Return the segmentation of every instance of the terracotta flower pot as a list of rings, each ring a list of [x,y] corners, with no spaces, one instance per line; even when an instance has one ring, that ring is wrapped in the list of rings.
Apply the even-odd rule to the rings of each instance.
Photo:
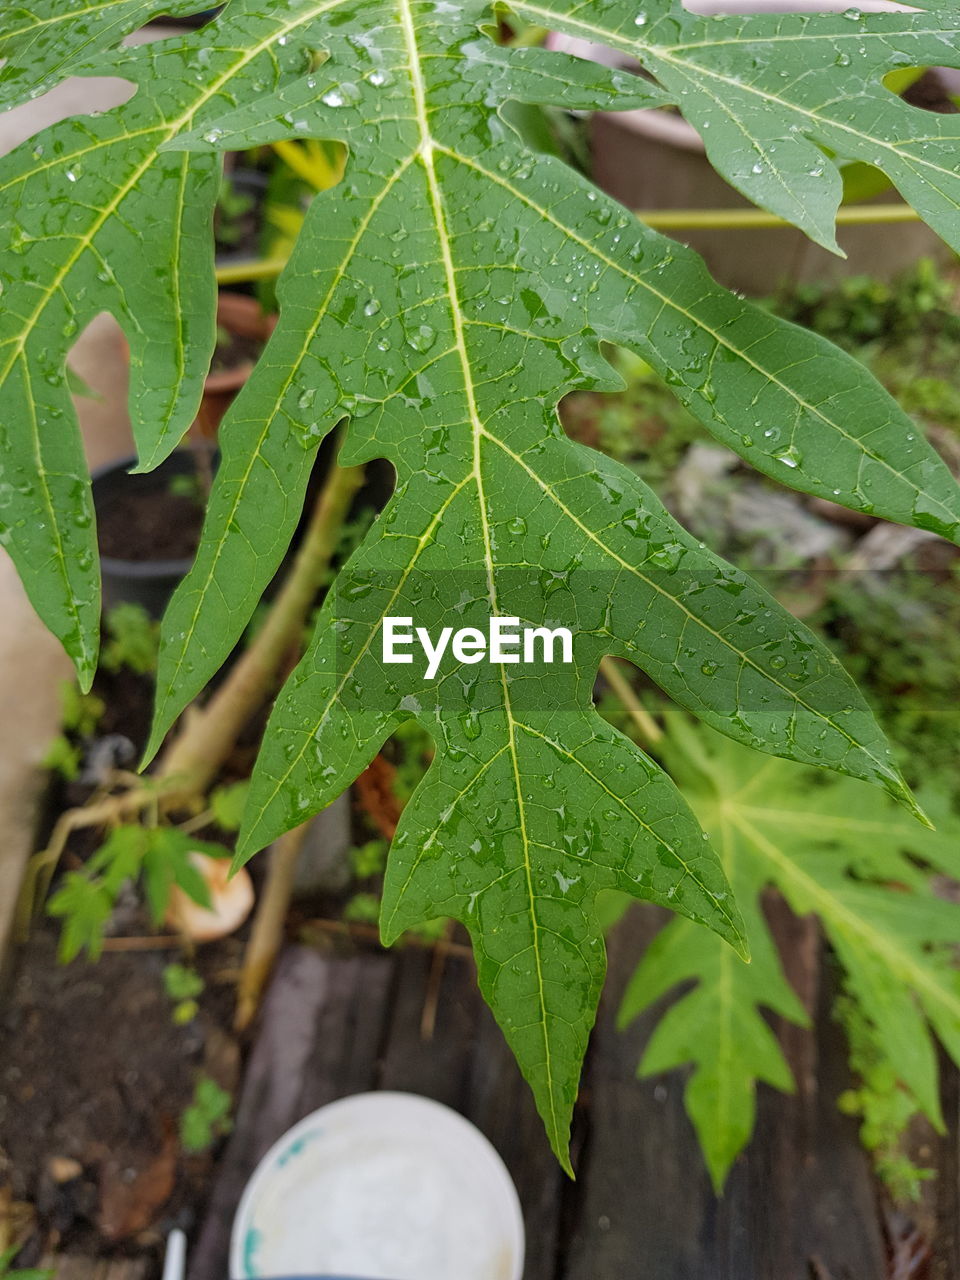
[[[205,380],[202,400],[196,423],[202,433],[209,436],[215,435],[230,403],[250,376],[256,363],[256,356],[244,353],[235,363],[212,370]],[[266,343],[277,323],[277,316],[265,314],[255,299],[247,295],[223,290],[218,294],[217,317],[217,328],[244,342],[261,345]]]
[[[203,437],[214,437],[230,403],[252,373],[258,356],[251,351],[237,359],[212,370],[206,377],[195,427]],[[256,299],[248,295],[221,289],[218,295],[216,319],[217,328],[246,343],[252,348],[259,348],[265,344],[276,326],[278,319],[277,315],[264,313]],[[121,332],[120,341],[125,358],[129,359],[129,345]]]

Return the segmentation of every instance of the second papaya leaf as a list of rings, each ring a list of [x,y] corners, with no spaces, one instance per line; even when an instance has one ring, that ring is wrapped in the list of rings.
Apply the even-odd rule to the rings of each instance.
[[[692,1064],[684,1098],[716,1189],[721,1191],[732,1164],[753,1135],[757,1081],[791,1093],[795,1081],[763,1010],[805,1026],[808,1015],[786,977],[759,900],[765,887],[776,887],[796,914],[815,913],[844,972],[846,992],[870,1032],[875,1056],[890,1068],[916,1109],[941,1129],[935,1035],[955,1062],[960,1063],[960,976],[953,953],[960,931],[960,905],[936,895],[935,875],[960,878],[960,821],[936,794],[922,797],[939,828],[926,831],[864,784],[761,755],[673,714],[661,754],[719,853],[744,918],[753,963],[747,965],[710,933],[678,918],[665,927],[646,952],[629,985],[619,1016],[623,1026],[681,984],[695,983],[659,1020],[638,1067],[641,1077]]]

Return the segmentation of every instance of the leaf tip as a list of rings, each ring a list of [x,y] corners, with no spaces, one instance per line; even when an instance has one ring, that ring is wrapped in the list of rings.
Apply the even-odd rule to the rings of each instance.
[[[132,475],[138,475],[147,474],[155,468],[162,459],[157,459],[155,462],[152,458],[138,460],[135,465],[131,466],[128,470],[127,474]]]
[[[256,853],[256,849],[247,847],[249,843],[245,842],[238,845],[230,864],[228,875],[228,879],[232,879]]]
[[[563,1171],[572,1182],[577,1182],[576,1174],[571,1160],[568,1140],[562,1139],[558,1135],[551,1138],[551,1146],[558,1161]]]
[[[708,1154],[706,1158],[711,1185],[715,1198],[722,1199],[732,1163],[731,1160],[711,1158]]]
[[[143,773],[153,761],[159,750],[165,735],[156,724],[152,729],[150,737],[142,753],[138,766],[138,772]]]
[[[895,800],[923,826],[929,830],[936,831],[936,826],[918,802],[912,790],[900,773],[896,771],[890,778],[887,788],[888,793]]]

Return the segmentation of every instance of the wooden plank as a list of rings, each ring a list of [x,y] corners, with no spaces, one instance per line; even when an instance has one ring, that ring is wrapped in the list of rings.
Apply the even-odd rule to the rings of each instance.
[[[347,958],[332,958],[326,961],[327,984],[324,1001],[314,1028],[312,1049],[301,1073],[298,1119],[337,1098],[376,1088],[393,982],[393,956],[371,952]]]
[[[368,953],[350,958],[327,959],[305,949],[291,949],[283,955],[266,1000],[258,1039],[250,1059],[236,1119],[235,1133],[225,1153],[210,1209],[190,1264],[190,1280],[224,1280],[232,1218],[244,1185],[268,1146],[298,1119],[335,1098],[374,1088],[395,1089],[432,1097],[468,1115],[501,1152],[515,1180],[526,1215],[529,1257],[524,1280],[555,1280],[557,1255],[557,1229],[564,1178],[550,1150],[528,1088],[477,989],[473,964],[459,955],[447,957],[438,988],[434,1034],[428,1039],[421,1034],[423,1008],[433,985],[431,953],[413,947],[387,955]]]
[[[473,964],[461,957],[447,956],[437,985],[430,980],[435,958],[429,950],[410,947],[395,954],[395,982],[377,1087],[425,1095],[458,1110],[463,1109],[469,1067],[474,1049],[479,1001]],[[433,1035],[427,1039],[422,1033],[423,1014],[427,1003],[434,999],[437,1003]]]
[[[289,948],[280,959],[266,999],[258,1038],[248,1065],[232,1137],[223,1158],[199,1240],[191,1255],[188,1273],[190,1280],[223,1280],[228,1274],[229,1241],[233,1218],[245,1184],[270,1146],[292,1125],[325,1102],[372,1086],[388,989],[390,958],[371,954],[343,960],[327,958],[308,948]]]
[[[463,1111],[482,1131],[502,1156],[515,1183],[524,1213],[527,1246],[524,1280],[553,1280],[559,1273],[559,1231],[564,1193],[568,1182],[551,1151],[529,1089],[493,1017],[478,995],[477,1037]]]
[[[147,1257],[107,1259],[76,1255],[60,1255],[43,1260],[41,1269],[52,1269],[54,1280],[144,1280],[153,1268],[151,1259]]]
[[[960,1073],[942,1049],[940,1055],[941,1085],[941,1101],[946,1129],[943,1135],[936,1135],[929,1125],[924,1124],[921,1141],[911,1149],[910,1154],[918,1164],[935,1170],[935,1178],[926,1184],[919,1212],[915,1216],[922,1235],[930,1245],[932,1254],[928,1280],[956,1280],[960,1275]]]
[[[488,1138],[502,1156],[516,1184],[524,1214],[528,1245],[524,1280],[554,1280],[557,1264],[557,1237],[563,1187],[566,1180],[552,1154],[530,1092],[498,1027],[478,992],[474,963],[461,957],[447,957],[437,995],[436,1028],[429,1040],[421,1035],[422,1013],[430,992],[433,958],[429,952],[409,950],[397,956],[397,977],[379,1084],[383,1088],[405,1090],[434,1098],[465,1114]]]
[[[626,982],[662,914],[650,909],[635,910],[613,934],[610,944],[610,972],[590,1056],[587,1084],[590,1100],[589,1126],[576,1196],[572,1204],[573,1226],[563,1280],[619,1280],[646,1275],[661,1280],[808,1280],[816,1274],[836,1280],[877,1280],[885,1275],[885,1250],[871,1174],[853,1124],[836,1110],[836,1096],[848,1083],[843,1037],[830,1017],[831,993],[825,984],[817,999],[817,1070],[804,1071],[795,1098],[760,1089],[757,1135],[733,1170],[722,1200],[714,1198],[682,1101],[683,1081],[679,1072],[651,1081],[637,1081],[633,1073],[657,1014],[655,1010],[624,1034],[615,1029],[615,1014]]]

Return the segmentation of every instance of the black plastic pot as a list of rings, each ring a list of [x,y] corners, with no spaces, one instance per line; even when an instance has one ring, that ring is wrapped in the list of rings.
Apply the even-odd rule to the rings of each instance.
[[[106,610],[122,602],[141,605],[153,619],[161,617],[173,591],[192,565],[194,556],[173,559],[129,560],[101,554],[103,606]],[[98,469],[92,475],[93,498],[99,526],[109,520],[118,501],[170,492],[171,481],[177,476],[193,476],[197,473],[194,455],[187,450],[176,450],[154,470],[144,474],[130,474],[130,468],[136,465],[137,458],[125,458]]]

